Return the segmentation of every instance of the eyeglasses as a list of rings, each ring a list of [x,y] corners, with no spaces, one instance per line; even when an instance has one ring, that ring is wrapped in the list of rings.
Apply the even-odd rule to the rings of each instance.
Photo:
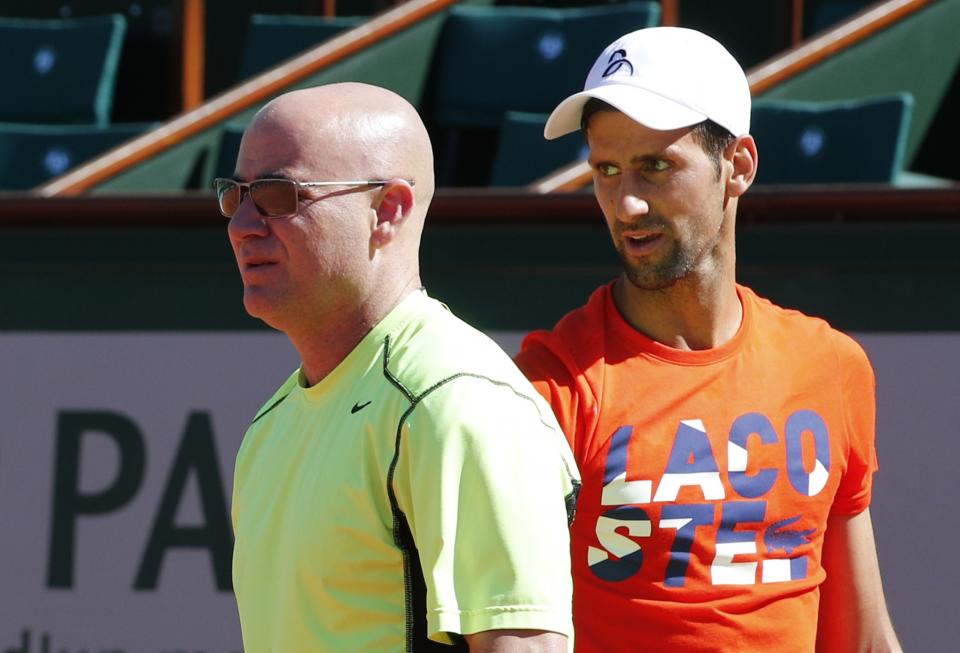
[[[304,187],[334,187],[385,186],[389,181],[382,180],[327,181],[301,182],[289,179],[277,178],[260,179],[245,183],[225,178],[216,178],[214,184],[220,212],[227,218],[231,218],[239,209],[245,193],[249,194],[256,209],[263,217],[272,218],[290,217],[297,214],[300,189]],[[413,181],[407,181],[413,186]]]

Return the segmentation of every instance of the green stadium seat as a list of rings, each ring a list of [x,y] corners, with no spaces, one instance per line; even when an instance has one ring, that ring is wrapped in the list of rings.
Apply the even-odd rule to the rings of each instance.
[[[542,134],[549,114],[517,112],[510,111],[504,114],[499,131],[499,137],[490,180],[490,186],[525,186],[577,160],[586,159],[587,149],[580,133],[569,134],[555,140],[546,140]]]
[[[255,14],[251,16],[243,51],[239,75],[240,81],[272,67],[348,29],[355,27],[365,20],[363,16],[340,16],[332,18],[296,15],[271,15]]]
[[[154,127],[154,123],[130,123],[105,126],[93,125],[48,125],[13,123],[0,123],[0,190],[25,190],[41,184],[65,172],[71,168]]]
[[[894,183],[903,168],[904,151],[912,113],[913,99],[909,93],[846,101],[808,102],[777,100],[754,100],[751,131],[757,143],[759,154],[759,168],[755,184],[852,183]]]
[[[454,5],[447,17],[437,58],[438,64],[435,107],[436,121],[443,126],[498,126],[505,111],[548,112],[567,95],[580,90],[587,72],[597,56],[612,40],[626,32],[659,24],[660,8],[657,2],[627,2],[622,4],[562,9],[546,9],[533,7]]]
[[[224,177],[228,178],[233,176],[242,137],[246,124],[229,123],[223,127],[217,153],[216,163],[214,169],[214,177]]]
[[[125,17],[117,14],[96,17],[62,20],[40,20],[0,18],[0,61],[4,62],[4,86],[7,90],[0,100],[0,121],[39,123],[90,123],[105,125],[109,122],[114,95],[115,77],[126,27]]]

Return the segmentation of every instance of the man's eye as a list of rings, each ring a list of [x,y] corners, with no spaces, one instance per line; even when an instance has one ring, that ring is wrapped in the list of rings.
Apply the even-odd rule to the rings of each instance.
[[[665,171],[670,168],[670,164],[666,161],[661,159],[658,159],[649,161],[648,165],[648,169],[654,172],[661,172]]]
[[[618,175],[620,173],[620,169],[618,166],[610,164],[599,164],[596,168],[599,174],[606,177]]]

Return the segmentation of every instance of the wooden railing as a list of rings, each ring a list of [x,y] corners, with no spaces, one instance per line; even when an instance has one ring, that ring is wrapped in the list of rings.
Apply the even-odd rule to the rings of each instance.
[[[747,77],[753,96],[758,95],[794,76],[822,62],[833,55],[854,45],[885,29],[903,18],[924,8],[938,0],[888,0],[868,8],[832,29],[748,71]],[[531,184],[529,189],[537,193],[570,192],[586,187],[591,181],[592,175],[589,165],[582,160],[570,164]]]
[[[804,0],[791,0],[791,15],[790,26],[791,46],[797,46],[802,42],[804,30]]]
[[[163,125],[104,154],[37,188],[34,192],[44,197],[79,194],[152,157],[238,114],[267,100],[290,86],[347,57],[455,4],[456,0],[411,0],[343,33],[277,67],[273,68],[177,117]]]
[[[198,107],[204,100],[205,39],[205,0],[182,0],[182,9],[181,86],[182,105],[184,112]]]
[[[680,4],[680,0],[661,0],[661,24],[665,26],[675,26],[679,25]]]

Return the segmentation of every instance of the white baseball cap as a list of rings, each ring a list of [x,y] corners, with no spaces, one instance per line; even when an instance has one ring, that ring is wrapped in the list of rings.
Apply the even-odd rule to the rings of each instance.
[[[544,137],[552,139],[580,129],[582,109],[590,98],[596,98],[611,105],[635,121],[655,130],[671,130],[696,124],[709,119],[738,136],[749,133],[751,102],[749,85],[741,66],[719,42],[697,30],[675,27],[651,27],[628,33],[607,46],[591,68],[582,91],[565,99],[554,109],[545,126]]]

